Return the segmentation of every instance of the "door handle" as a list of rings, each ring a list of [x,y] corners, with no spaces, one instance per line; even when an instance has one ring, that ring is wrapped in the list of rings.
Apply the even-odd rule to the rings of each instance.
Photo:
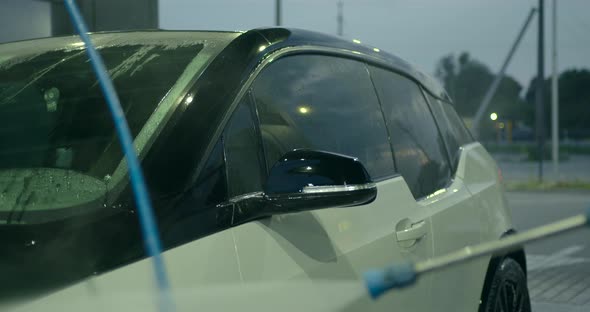
[[[414,241],[419,239],[425,236],[427,231],[427,229],[425,221],[421,221],[411,225],[409,228],[402,230],[396,232],[397,240],[398,242],[407,241]]]

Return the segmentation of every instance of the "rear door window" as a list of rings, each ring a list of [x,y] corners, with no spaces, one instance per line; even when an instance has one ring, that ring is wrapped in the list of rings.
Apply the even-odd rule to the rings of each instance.
[[[365,64],[357,61],[333,56],[317,55],[298,55],[281,58],[264,69],[253,85],[253,92],[259,116],[267,164],[269,168],[283,155],[290,150],[301,148],[329,151],[356,157],[360,159],[373,179],[378,181],[394,174],[394,164],[384,119]]]
[[[463,122],[450,103],[445,102],[435,98],[429,94],[428,98],[433,114],[435,117],[449,152],[449,156],[454,170],[456,169],[460,156],[460,147],[474,141],[469,131],[466,127]]]
[[[415,198],[420,198],[433,193],[437,190],[445,187],[450,180],[451,172],[445,147],[425,98],[419,86],[414,82],[396,73],[376,67],[371,67],[371,73],[383,110],[389,131],[397,168],[406,181]]]

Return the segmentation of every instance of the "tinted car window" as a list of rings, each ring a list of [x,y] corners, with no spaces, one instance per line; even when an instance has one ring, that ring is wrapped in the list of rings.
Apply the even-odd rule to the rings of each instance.
[[[256,130],[254,114],[251,108],[249,97],[247,95],[234,112],[226,128],[224,136],[224,142],[226,154],[228,178],[229,182],[230,196],[234,196],[261,190],[261,170],[259,165],[263,162],[261,153],[261,149],[259,137]]]
[[[383,110],[388,127],[393,148],[397,169],[402,174],[415,198],[423,197],[445,187],[449,180],[451,172],[448,163],[446,150],[426,101],[419,86],[412,81],[402,76],[380,68],[371,68],[371,73]]]
[[[229,226],[229,218],[223,218],[223,212],[218,209],[217,205],[227,200],[227,187],[225,171],[225,165],[221,140],[219,140],[209,156],[197,180],[179,201],[178,205],[169,210],[172,211],[166,215],[162,228],[165,249],[176,245],[204,236],[217,231],[225,227]]]
[[[336,57],[315,55],[300,55],[280,59],[264,70],[252,86],[259,116],[267,163],[269,168],[287,151],[298,148],[307,148],[328,151],[358,157],[362,162],[373,179],[380,179],[394,174],[393,161],[384,120],[365,65],[356,61]]]
[[[473,139],[470,133],[463,123],[463,122],[454,109],[450,104],[437,99],[430,95],[428,97],[432,110],[433,114],[435,117],[447,147],[453,167],[455,170],[460,157],[460,146],[473,142]]]

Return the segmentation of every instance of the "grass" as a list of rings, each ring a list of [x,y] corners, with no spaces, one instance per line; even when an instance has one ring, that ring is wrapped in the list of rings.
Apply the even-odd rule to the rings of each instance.
[[[540,191],[563,190],[590,190],[590,182],[588,181],[577,180],[569,181],[549,181],[541,182],[534,180],[518,182],[505,182],[504,185],[506,190],[511,191]]]

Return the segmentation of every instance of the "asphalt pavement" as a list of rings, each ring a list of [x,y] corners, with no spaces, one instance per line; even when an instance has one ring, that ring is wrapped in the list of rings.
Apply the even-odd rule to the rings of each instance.
[[[583,181],[590,182],[590,155],[569,155],[567,159],[559,163],[559,173],[557,174],[553,171],[552,160],[547,160],[543,162],[543,175],[545,181]],[[494,154],[493,156],[501,169],[504,177],[505,181],[516,182],[534,181],[538,179],[539,170],[539,166],[538,162],[528,161],[524,161],[527,155],[517,154]]]
[[[533,305],[533,312],[573,312],[590,311],[590,240],[590,229],[583,229],[551,238],[527,245],[525,249],[527,254],[529,291]],[[590,205],[590,191],[548,191],[544,192],[507,192],[508,203],[512,209],[515,228],[520,231],[578,214],[583,213]]]

